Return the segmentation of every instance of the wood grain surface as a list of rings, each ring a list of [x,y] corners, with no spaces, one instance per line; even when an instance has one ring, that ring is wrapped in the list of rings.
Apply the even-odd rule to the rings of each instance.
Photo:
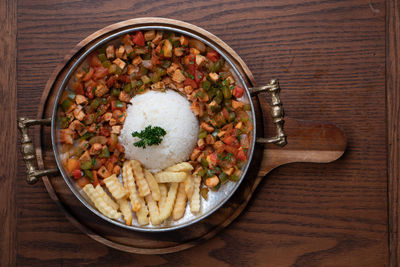
[[[17,139],[17,128],[15,123],[17,118],[16,110],[17,102],[16,69],[16,38],[17,16],[16,7],[12,0],[0,1],[0,99],[0,105],[4,108],[0,114],[0,150],[1,148],[0,160],[2,167],[0,167],[0,262],[5,266],[11,266],[15,265],[16,259],[16,208],[15,201],[17,166],[17,153],[15,146]]]
[[[399,263],[400,257],[399,237],[400,237],[399,229],[400,229],[399,211],[400,191],[399,187],[400,173],[400,129],[399,125],[400,119],[400,60],[399,56],[400,50],[400,1],[388,1],[386,9],[387,10],[386,25],[386,78],[387,112],[388,129],[387,133],[388,137],[388,182],[389,190],[388,194],[389,198],[389,251],[390,265],[395,266]]]
[[[387,136],[385,81],[385,18],[386,10],[384,1],[339,0],[241,1],[74,1],[18,0],[17,59],[18,116],[36,114],[38,102],[47,80],[56,66],[73,46],[93,32],[109,24],[136,17],[157,16],[183,20],[205,28],[227,42],[247,63],[259,84],[267,83],[270,78],[278,77],[283,88],[282,95],[287,115],[297,119],[329,121],[339,125],[344,131],[348,140],[348,150],[340,160],[327,165],[294,163],[274,170],[263,180],[244,212],[226,229],[214,238],[186,251],[159,256],[148,256],[129,254],[111,249],[92,240],[71,225],[50,198],[42,183],[31,187],[25,183],[24,168],[19,157],[17,179],[6,182],[16,200],[7,211],[16,209],[16,217],[7,217],[16,229],[10,234],[11,244],[2,255],[21,266],[134,265],[178,265],[305,266],[389,266]],[[12,175],[12,151],[6,156],[10,166],[6,175]],[[6,104],[12,106],[13,101],[12,91]],[[16,142],[15,127],[10,138]],[[2,153],[7,145],[2,141]]]

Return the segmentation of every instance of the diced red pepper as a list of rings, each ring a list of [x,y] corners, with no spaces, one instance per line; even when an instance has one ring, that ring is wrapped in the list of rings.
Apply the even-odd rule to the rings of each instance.
[[[90,56],[90,65],[93,67],[98,67],[102,66],[102,64],[100,60],[97,55],[98,54],[92,54],[94,55]]]
[[[143,34],[141,31],[137,31],[132,37],[132,41],[136,44],[140,46],[144,46],[145,42]]]
[[[195,72],[194,79],[195,77],[195,81],[198,85],[203,79],[204,75],[203,73],[196,69]]]
[[[92,171],[93,177],[93,185],[96,186],[99,184],[99,180],[97,175],[97,171],[92,170],[94,171]]]
[[[244,89],[238,86],[236,86],[233,90],[232,94],[237,98],[238,98],[242,97],[244,93]]]
[[[209,59],[213,62],[216,62],[219,58],[219,56],[218,52],[214,51],[210,51],[206,53],[208,54],[206,55],[208,59]]]
[[[227,120],[229,117],[229,112],[225,109],[227,108],[223,108],[221,112],[222,112],[223,117]]]
[[[226,144],[234,147],[238,147],[240,145],[239,142],[235,136],[229,135],[231,136],[226,136],[221,140]]]
[[[109,128],[103,126],[103,127],[100,128],[99,135],[105,136],[106,137],[110,136],[111,132]]]
[[[72,171],[72,174],[75,179],[78,179],[82,177],[82,173],[80,169],[76,169]]]
[[[241,149],[239,150],[238,151],[236,157],[237,159],[241,161],[245,161],[246,160],[246,156],[243,150]]]
[[[198,86],[196,82],[192,79],[188,78],[186,78],[185,82],[184,80],[184,84],[185,86],[189,85],[194,89],[198,88]]]
[[[91,79],[94,72],[94,69],[91,67],[90,66],[89,70],[82,79],[83,81],[87,81]]]
[[[93,75],[93,79],[95,80],[100,79],[104,77],[108,74],[109,69],[101,66],[100,67],[96,67]]]
[[[73,90],[74,90],[76,94],[84,95],[84,93],[83,86],[81,82],[77,82],[73,84]]]

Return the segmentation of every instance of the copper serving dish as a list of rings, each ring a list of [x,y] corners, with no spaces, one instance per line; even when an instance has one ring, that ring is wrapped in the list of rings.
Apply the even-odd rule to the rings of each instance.
[[[26,166],[27,178],[27,183],[32,184],[36,183],[40,177],[60,173],[70,189],[79,200],[92,212],[109,223],[128,229],[146,232],[159,232],[179,229],[198,222],[216,211],[230,198],[240,185],[244,178],[251,161],[255,145],[273,143],[283,147],[286,143],[286,137],[283,130],[284,120],[283,121],[284,112],[279,96],[280,88],[277,80],[271,80],[268,85],[257,87],[248,87],[246,77],[239,66],[240,57],[217,37],[198,27],[180,21],[157,18],[140,18],[118,23],[105,28],[91,35],[81,42],[83,44],[78,50],[74,51],[70,63],[64,66],[67,75],[52,85],[58,92],[51,118],[35,120],[24,118],[18,119],[18,127],[22,135],[21,144],[21,149]],[[57,126],[55,122],[59,99],[68,84],[69,78],[90,53],[99,47],[127,33],[137,30],[167,30],[180,33],[197,39],[216,50],[232,67],[231,71],[239,79],[238,83],[245,88],[245,100],[251,104],[251,117],[253,121],[254,128],[251,138],[250,148],[247,153],[247,162],[237,183],[229,182],[216,193],[212,192],[216,195],[207,201],[202,200],[202,211],[197,215],[189,214],[176,222],[170,221],[158,226],[140,226],[134,223],[130,226],[125,225],[122,221],[118,221],[107,218],[91,205],[73,180],[64,169],[61,163],[60,157]],[[28,134],[28,127],[38,125],[51,125],[52,146],[58,168],[54,169],[40,170],[36,169],[36,162],[35,149]],[[276,136],[269,138],[256,138],[256,119],[255,112],[251,97],[263,91],[269,92],[271,99],[271,115],[276,128]]]

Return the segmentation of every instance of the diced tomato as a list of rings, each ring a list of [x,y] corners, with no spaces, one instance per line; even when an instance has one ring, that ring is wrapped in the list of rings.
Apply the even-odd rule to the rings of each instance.
[[[245,161],[246,160],[246,156],[243,150],[241,149],[239,150],[238,151],[236,155],[236,158],[241,161]]]
[[[98,54],[94,54],[90,57],[89,61],[90,59],[90,65],[93,67],[98,67],[102,66],[102,64],[100,60],[97,55]]]
[[[227,108],[223,108],[221,112],[222,112],[223,117],[227,120],[229,117],[229,112],[225,109]]]
[[[89,70],[82,79],[83,81],[87,81],[91,79],[94,72],[94,69],[91,67],[90,66]]]
[[[210,51],[206,53],[208,54],[206,55],[208,59],[209,59],[213,62],[216,62],[219,58],[219,56],[218,52],[214,51]]]
[[[72,89],[74,90],[76,94],[84,95],[84,93],[83,86],[81,82],[75,82],[73,85]]]
[[[187,68],[187,72],[193,75],[195,75],[195,70],[196,72],[197,67],[194,55],[189,55],[185,57],[184,62]]]
[[[196,82],[192,79],[188,78],[186,78],[185,82],[184,80],[184,84],[185,86],[189,85],[194,89],[198,88],[198,86]]]
[[[99,135],[105,136],[106,137],[110,136],[111,132],[109,128],[107,127],[103,127],[105,126],[101,127],[100,128]]]
[[[243,96],[244,90],[244,89],[238,86],[234,86],[236,87],[234,88],[232,94],[237,98],[239,98]]]
[[[75,179],[78,179],[82,177],[82,173],[81,170],[77,169],[76,169],[72,171],[72,174]]]
[[[99,180],[97,175],[97,171],[93,170],[92,172],[93,176],[93,185],[96,186],[99,184]]]
[[[131,81],[129,75],[125,75],[127,74],[123,75],[119,75],[118,80],[119,81],[125,83],[130,83]]]
[[[155,55],[153,55],[151,59],[152,66],[155,66],[161,64],[161,61],[159,57]]]
[[[143,34],[141,31],[137,31],[132,37],[132,41],[136,44],[140,46],[144,46],[145,42]]]
[[[239,143],[236,137],[232,135],[227,135],[229,136],[225,136],[222,140],[225,144],[235,147],[239,144]]]
[[[108,74],[108,68],[107,68],[100,66],[101,67],[96,67],[93,75],[93,79],[95,80],[100,79],[104,77]]]
[[[228,153],[236,154],[237,153],[237,149],[231,146],[227,145],[225,145],[224,150]]]
[[[209,155],[211,163],[215,166],[217,164],[218,160],[218,156],[217,152],[215,152]]]
[[[107,87],[110,88],[113,86],[116,81],[116,77],[115,76],[111,76],[106,82]]]
[[[194,74],[195,80],[195,82],[198,84],[203,80],[204,74],[198,70],[196,68],[195,72],[195,76]]]
[[[87,177],[82,177],[78,179],[77,182],[78,186],[80,186],[82,188],[91,182],[89,180]]]

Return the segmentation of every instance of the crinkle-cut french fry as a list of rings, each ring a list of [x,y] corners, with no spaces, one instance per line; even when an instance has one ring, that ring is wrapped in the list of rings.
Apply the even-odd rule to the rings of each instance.
[[[151,193],[153,200],[158,201],[160,200],[160,190],[157,182],[151,172],[146,169],[144,169],[144,171],[145,177],[147,181],[150,188]]]
[[[153,226],[154,225],[158,225],[162,223],[162,220],[159,213],[159,209],[157,205],[157,203],[153,198],[152,194],[150,194],[145,197],[145,198],[148,208],[150,216],[150,220]]]
[[[193,166],[190,163],[186,162],[182,162],[177,164],[176,164],[169,167],[165,169],[165,171],[176,172],[189,172],[193,170]]]
[[[124,198],[128,195],[128,191],[126,190],[125,189],[115,174],[114,174],[109,177],[105,179],[104,180],[105,185],[112,195],[116,200]]]
[[[190,200],[190,205],[191,211],[192,213],[196,213],[200,211],[200,189],[201,177],[198,175],[194,175],[194,188],[192,196]]]
[[[178,182],[182,182],[186,179],[187,173],[183,172],[169,172],[163,171],[155,174],[155,178],[158,183],[169,183],[169,182],[173,183]]]
[[[138,225],[145,225],[149,224],[148,211],[148,209],[144,199],[141,197],[139,197],[139,199],[141,207],[136,213],[138,223],[140,224]]]
[[[184,183],[179,183],[179,186],[175,202],[175,205],[174,205],[172,214],[173,220],[178,220],[183,217],[184,214],[186,209],[187,197],[185,190],[185,186]]]
[[[190,199],[191,198],[194,190],[194,179],[192,174],[189,174],[185,180],[184,182],[185,190],[188,199]]]
[[[126,225],[131,225],[132,223],[132,212],[130,207],[129,204],[128,200],[124,198],[125,199],[121,199],[117,200],[118,204],[119,204],[120,210],[122,214],[125,221]]]
[[[97,192],[109,206],[111,206],[113,209],[118,210],[119,206],[118,204],[114,202],[110,196],[104,191],[103,187],[99,184],[95,187],[95,189]]]
[[[137,185],[139,194],[141,197],[148,196],[146,195],[150,194],[150,189],[146,179],[145,178],[143,172],[143,170],[139,162],[135,160],[131,160],[130,163],[132,167],[134,176],[135,176],[136,185]]]
[[[168,191],[168,189],[167,184],[159,184],[160,194],[160,201],[158,202],[159,208],[159,212],[161,215],[161,210],[163,210],[163,208],[166,202]]]
[[[136,188],[135,180],[132,172],[132,168],[129,162],[125,161],[123,165],[122,171],[124,186],[129,192],[129,196],[131,204],[131,207],[134,212],[138,212],[141,207],[141,202],[139,198],[140,198]]]
[[[94,204],[97,209],[103,214],[108,217],[112,219],[117,219],[121,218],[121,213],[114,209],[105,202],[104,200],[98,193],[94,188],[92,184],[87,184],[83,189],[83,190]]]
[[[164,205],[162,205],[162,208],[160,214],[161,219],[164,220],[168,218],[171,215],[175,201],[178,189],[179,183],[171,183],[168,193],[166,201]]]

